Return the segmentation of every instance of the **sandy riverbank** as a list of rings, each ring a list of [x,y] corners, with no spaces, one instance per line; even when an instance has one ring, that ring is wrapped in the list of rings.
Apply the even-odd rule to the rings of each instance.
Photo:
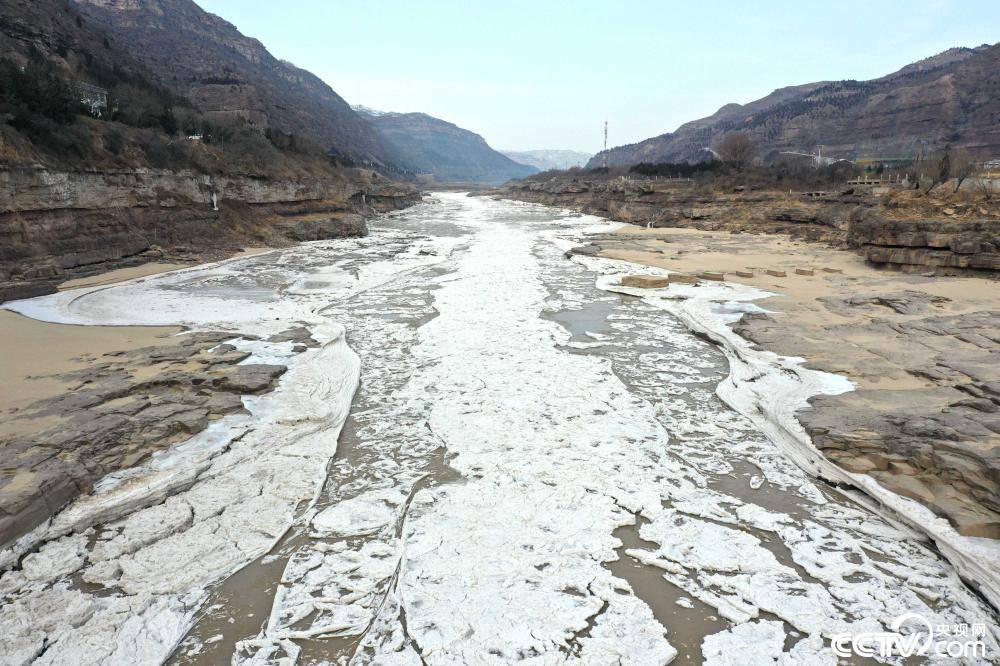
[[[178,326],[88,326],[43,322],[0,308],[0,433],[0,450],[6,462],[0,465],[0,544],[26,532],[69,499],[86,490],[95,477],[139,462],[146,456],[207,427],[209,422],[243,408],[239,395],[271,390],[284,366],[237,365],[249,355],[220,344],[232,334],[199,334],[176,337],[183,329]],[[60,285],[60,290],[95,288],[184,268],[191,265],[159,263],[121,269]],[[239,252],[236,257],[267,252],[267,247]]]
[[[32,427],[27,421],[10,420],[11,415],[37,401],[54,397],[72,389],[72,384],[55,376],[86,368],[107,354],[123,352],[163,343],[163,339],[180,331],[179,327],[99,326],[83,326],[56,324],[34,320],[0,308],[0,383],[4,388],[0,398],[0,436],[17,435]],[[112,284],[190,267],[197,264],[155,263],[114,270],[59,284],[60,291]],[[237,253],[233,257],[251,256],[267,252],[272,248],[250,248]]]
[[[996,417],[1000,385],[998,324],[1000,320],[1000,285],[992,279],[959,277],[928,277],[876,270],[852,253],[772,235],[735,234],[685,229],[650,229],[627,227],[594,240],[601,256],[695,275],[705,272],[723,273],[726,280],[754,286],[775,294],[758,302],[768,313],[746,316],[735,330],[761,347],[785,356],[802,357],[810,367],[848,377],[858,388],[842,395],[817,397],[798,417],[816,445],[829,458],[850,471],[868,473],[895,492],[918,501],[950,520],[961,534],[1000,538],[1000,506],[997,493],[1000,476],[1000,440]]]
[[[37,321],[13,312],[0,311],[0,383],[5,388],[0,397],[0,436],[17,434],[27,422],[10,420],[11,415],[37,401],[54,397],[70,390],[73,384],[55,376],[86,368],[104,355],[163,343],[163,339],[180,331],[177,327],[128,327],[63,325]]]

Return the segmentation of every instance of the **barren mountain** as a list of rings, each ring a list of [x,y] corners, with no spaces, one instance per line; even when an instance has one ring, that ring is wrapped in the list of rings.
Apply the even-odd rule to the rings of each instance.
[[[723,133],[743,130],[753,135],[765,160],[783,151],[813,152],[822,144],[824,155],[846,158],[869,157],[907,157],[951,146],[965,147],[982,154],[1000,153],[1000,44],[968,48],[955,48],[909,65],[884,77],[867,81],[818,82],[778,89],[764,98],[745,104],[727,104],[709,117],[686,123],[675,131],[607,151],[607,164],[618,165],[651,162],[704,161],[711,156],[706,149]],[[601,166],[604,153],[598,153],[587,166]]]
[[[139,82],[150,75],[132,56],[81,19],[73,7],[61,0],[5,0],[0,5],[0,56],[24,65],[32,53],[39,57],[51,60],[77,77],[110,86],[117,77]]]
[[[74,0],[83,15],[102,26],[133,53],[168,86],[187,97],[202,110],[222,117],[233,116],[311,140],[323,148],[355,160],[394,165],[399,159],[373,128],[324,82],[309,72],[277,59],[257,40],[243,35],[231,24],[216,15],[206,12],[191,0]]]
[[[364,107],[354,107],[358,112],[366,115],[383,137],[398,153],[409,168],[421,174],[430,174],[436,181],[498,183],[529,175],[537,171],[534,167],[516,162],[490,147],[482,136],[443,120],[421,113],[392,113],[375,111]]]
[[[593,155],[589,153],[569,150],[553,150],[541,149],[539,150],[517,151],[502,150],[500,152],[516,162],[534,167],[542,171],[552,169],[566,169],[577,166],[583,167]]]

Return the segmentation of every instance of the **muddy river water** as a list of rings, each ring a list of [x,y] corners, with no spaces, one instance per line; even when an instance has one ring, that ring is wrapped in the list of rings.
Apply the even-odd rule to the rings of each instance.
[[[316,243],[118,285],[60,294],[18,304],[24,313],[49,320],[109,324],[184,324],[194,330],[232,330],[236,346],[253,352],[250,362],[277,362],[290,367],[275,393],[245,399],[250,414],[226,417],[197,437],[106,481],[35,536],[42,548],[0,578],[2,663],[415,663],[835,663],[834,636],[891,631],[894,620],[913,612],[935,628],[964,626],[984,644],[989,659],[997,657],[997,616],[927,541],[905,526],[877,516],[842,491],[810,478],[748,419],[725,405],[715,393],[729,369],[724,355],[650,300],[599,289],[600,279],[628,270],[617,262],[563,256],[571,241],[612,226],[602,220],[539,206],[438,193],[417,207],[374,221],[368,238]],[[300,323],[320,344],[303,352],[267,338]],[[920,621],[899,627],[902,635],[924,627]]]

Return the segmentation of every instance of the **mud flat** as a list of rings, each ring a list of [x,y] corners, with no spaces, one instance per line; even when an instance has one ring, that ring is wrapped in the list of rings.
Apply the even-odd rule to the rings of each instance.
[[[666,274],[664,270],[701,278],[693,285],[676,283],[662,289],[622,287],[619,278],[607,280],[604,287],[642,297],[677,315],[725,349],[733,366],[730,379],[719,387],[719,395],[782,441],[799,464],[824,479],[860,488],[893,513],[924,529],[995,605],[999,602],[1000,508],[997,481],[1000,474],[1000,440],[997,424],[1000,299],[996,280],[973,277],[931,277],[876,271],[853,254],[781,237],[679,229],[639,229],[628,227],[594,238],[591,245],[573,249],[583,263],[602,257],[650,267],[647,271],[618,267],[617,272]]]

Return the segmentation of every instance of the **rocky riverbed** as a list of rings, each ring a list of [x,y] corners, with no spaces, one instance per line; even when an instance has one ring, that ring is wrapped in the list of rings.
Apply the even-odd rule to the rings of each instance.
[[[200,433],[107,476],[32,533],[0,577],[3,662],[337,663],[567,661],[600,663],[727,663],[753,655],[769,662],[835,663],[832,642],[837,635],[889,630],[896,618],[917,612],[935,627],[966,624],[992,656],[998,653],[997,613],[974,589],[993,599],[991,584],[962,558],[946,559],[917,527],[859,495],[819,480],[781,434],[795,431],[794,413],[812,394],[840,395],[852,388],[847,379],[744,349],[740,359],[712,344],[763,295],[762,290],[727,284],[677,288],[665,298],[620,284],[636,265],[595,256],[567,259],[564,252],[614,228],[605,221],[546,207],[445,194],[374,224],[368,238],[319,242],[138,281],[9,304],[27,316],[84,324],[183,325],[194,335],[226,334],[195,355],[251,353],[237,364],[285,368],[270,393],[242,396],[243,409],[223,415]],[[973,549],[988,568],[997,555],[981,541],[955,534],[948,544]],[[753,386],[780,399],[748,409],[740,391]],[[316,343],[296,350],[300,328]]]
[[[6,415],[1,445],[5,460],[0,470],[0,543],[10,544],[53,516],[55,512],[80,495],[92,492],[95,481],[145,461],[149,456],[202,431],[223,416],[246,411],[241,397],[271,391],[286,367],[278,364],[244,363],[253,355],[230,342],[245,342],[228,333],[199,332],[176,337],[157,346],[113,352],[90,358],[87,368],[49,376],[66,387],[62,394],[32,403]],[[272,339],[293,341],[295,351],[304,351],[312,341],[306,329],[293,329]]]

